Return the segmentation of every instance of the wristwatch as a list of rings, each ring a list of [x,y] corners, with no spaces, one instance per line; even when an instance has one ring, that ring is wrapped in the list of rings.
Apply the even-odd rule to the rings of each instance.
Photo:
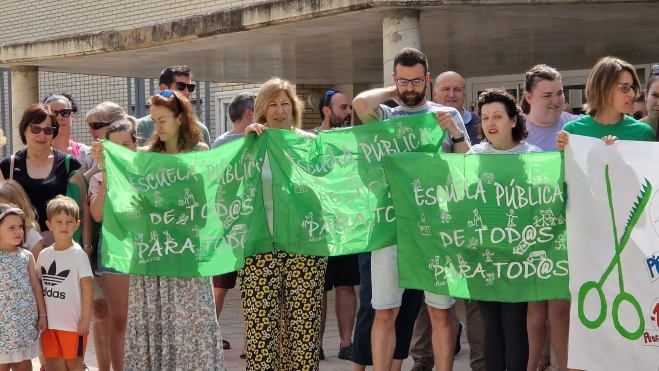
[[[85,244],[81,247],[85,248],[92,249],[92,245],[86,244]]]
[[[465,138],[464,133],[461,132],[461,136],[458,138],[453,137],[452,140],[453,143],[456,144],[465,141]]]

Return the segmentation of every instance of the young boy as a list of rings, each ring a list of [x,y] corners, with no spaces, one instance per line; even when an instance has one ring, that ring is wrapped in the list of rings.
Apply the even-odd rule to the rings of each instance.
[[[43,354],[46,359],[46,370],[84,371],[83,363],[89,329],[92,300],[92,272],[88,256],[78,244],[73,241],[73,235],[79,226],[79,207],[73,199],[60,195],[51,200],[47,206],[47,227],[53,232],[55,243],[41,252],[38,257],[37,268],[42,283],[48,316],[48,328],[42,335]]]

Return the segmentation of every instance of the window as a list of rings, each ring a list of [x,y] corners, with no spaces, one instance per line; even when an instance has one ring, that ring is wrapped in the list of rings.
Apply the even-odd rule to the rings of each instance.
[[[218,92],[215,94],[216,106],[216,123],[215,127],[216,131],[213,135],[216,137],[225,133],[225,132],[233,130],[233,123],[229,116],[229,105],[232,99],[239,93],[248,92],[257,93],[259,89],[258,88],[244,89],[228,91]]]

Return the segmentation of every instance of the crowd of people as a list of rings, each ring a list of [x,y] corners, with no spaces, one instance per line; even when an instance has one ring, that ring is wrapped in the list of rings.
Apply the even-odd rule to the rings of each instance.
[[[304,105],[290,81],[274,77],[263,84],[257,94],[240,93],[228,105],[233,128],[211,142],[207,127],[196,118],[189,96],[195,89],[189,67],[172,65],[161,72],[159,91],[150,98],[150,115],[140,119],[132,118],[117,104],[103,101],[88,111],[85,118],[94,142],[89,146],[71,139],[72,122],[79,109],[70,94],[54,93],[27,108],[17,126],[24,148],[0,162],[0,371],[31,369],[31,360],[39,356],[43,371],[82,370],[90,322],[93,316],[94,344],[99,370],[224,370],[224,351],[232,347],[221,335],[218,323],[227,293],[239,282],[245,321],[245,338],[241,353],[248,370],[317,370],[324,357],[323,336],[328,311],[327,292],[336,289],[336,312],[340,340],[338,358],[353,361],[355,370],[398,371],[410,353],[414,360],[413,371],[452,370],[455,356],[461,352],[460,338],[464,330],[470,347],[470,366],[473,371],[542,371],[548,369],[550,349],[555,355],[559,370],[568,370],[569,300],[524,303],[478,302],[398,287],[397,246],[362,254],[337,257],[309,256],[278,251],[247,256],[244,269],[212,278],[179,278],[126,275],[105,265],[101,253],[103,208],[107,192],[104,149],[98,139],[106,139],[131,150],[173,154],[214,149],[248,135],[260,135],[270,128],[291,130],[302,138],[313,140],[318,132],[351,125],[353,111],[364,124],[404,116],[433,113],[445,135],[442,152],[485,154],[511,154],[564,150],[572,133],[602,139],[609,145],[618,140],[655,141],[659,114],[659,69],[653,69],[644,91],[647,116],[632,118],[642,87],[632,64],[609,56],[598,61],[587,80],[585,115],[567,113],[560,72],[547,65],[535,65],[526,74],[523,99],[519,102],[503,89],[487,89],[479,95],[478,114],[465,109],[465,80],[453,70],[437,75],[429,102],[426,97],[431,75],[425,54],[407,47],[394,58],[392,86],[360,92],[352,101],[345,93],[329,89],[320,101],[321,126],[309,131],[302,130]],[[267,155],[262,170],[266,217],[271,234],[273,227],[272,176]],[[455,301],[464,301],[466,318],[458,318]]]

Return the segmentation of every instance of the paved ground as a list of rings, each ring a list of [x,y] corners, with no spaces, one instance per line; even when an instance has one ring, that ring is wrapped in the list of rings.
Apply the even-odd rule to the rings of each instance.
[[[232,348],[225,351],[225,358],[227,369],[231,371],[245,370],[245,361],[239,358],[242,347],[244,331],[239,290],[230,291],[225,301],[224,308],[220,318],[220,322],[223,338],[231,343]],[[324,348],[326,360],[320,362],[320,371],[352,371],[354,363],[344,360],[339,360],[337,356],[338,348],[340,342],[336,319],[332,309],[327,320],[327,326],[324,339]],[[455,360],[454,371],[469,371],[468,360],[469,348],[463,331],[462,342],[462,353]],[[91,333],[85,359],[91,371],[98,371],[95,352]],[[413,363],[409,357],[403,364],[403,371],[409,371]],[[334,309],[334,291],[330,292],[328,307]],[[33,363],[33,371],[39,371],[39,362],[35,359]],[[457,307],[460,318],[464,318],[464,308]],[[371,370],[372,366],[366,369]]]

